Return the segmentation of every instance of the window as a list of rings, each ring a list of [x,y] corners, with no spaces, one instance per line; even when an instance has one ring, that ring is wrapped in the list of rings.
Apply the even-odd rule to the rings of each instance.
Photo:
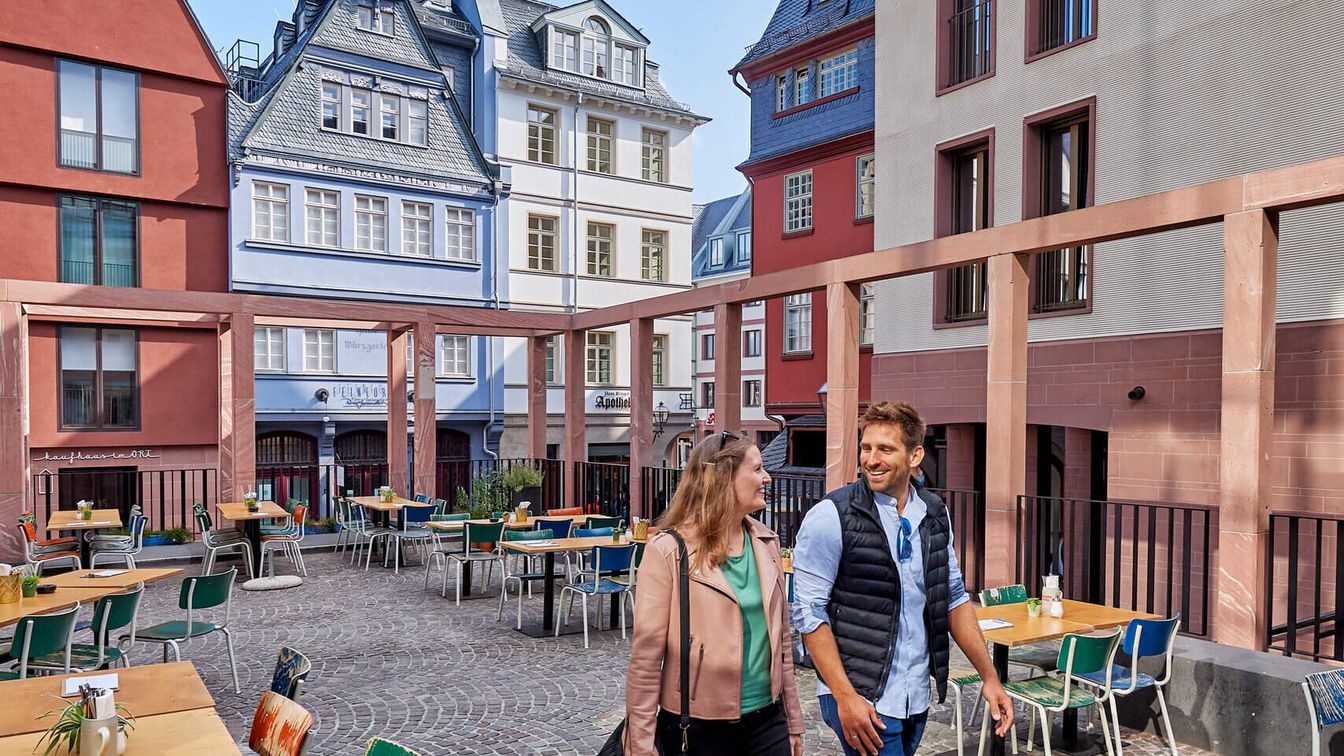
[[[380,93],[381,133],[382,138],[393,140],[398,139],[400,116],[400,98]]]
[[[138,169],[138,75],[132,72],[62,60],[58,64],[60,152],[59,163],[63,166],[101,170],[122,173],[136,173]]]
[[[361,4],[358,8],[358,25],[360,29],[392,36],[395,30],[395,14],[392,8],[383,6],[377,2]]]
[[[752,379],[743,381],[743,406],[748,407],[760,407],[762,398],[762,382],[758,379]]]
[[[638,55],[635,49],[621,45],[615,45],[613,63],[613,81],[630,86],[636,86],[638,81],[636,65]]]
[[[948,189],[950,197],[947,232],[953,234],[971,232],[992,226],[989,197],[992,186],[992,170],[989,142],[983,141],[951,152],[941,159],[949,172]],[[983,318],[987,313],[987,264],[983,260],[950,269],[947,274],[946,303],[943,320],[953,322]]]
[[[785,202],[784,229],[785,233],[810,229],[812,225],[812,172],[809,170],[804,172],[786,176],[785,181]]]
[[[428,113],[428,102],[421,100],[410,99],[408,103],[408,138],[411,143],[419,145],[427,145]]]
[[[573,32],[552,27],[552,67],[559,68],[570,71],[577,71],[577,58],[576,54],[578,41],[578,35]]]
[[[613,256],[612,245],[614,233],[614,227],[607,224],[588,222],[587,227],[587,275],[609,277],[613,276],[612,265]]]
[[[476,261],[475,233],[475,223],[474,210],[466,208],[450,208],[445,209],[446,221],[446,255],[449,260],[465,261],[472,262]]]
[[[715,404],[715,384],[712,382],[706,382],[701,385],[702,398],[701,407],[708,409],[713,409]]]
[[[993,70],[993,51],[994,17],[992,0],[939,0],[939,11],[944,23],[937,45],[939,50],[940,84],[944,88],[953,86],[991,74]]]
[[[138,335],[134,329],[68,327],[58,329],[61,379],[62,383],[60,425],[62,429],[87,428],[116,429],[134,429],[138,424]]]
[[[750,230],[738,231],[736,235],[736,261],[740,263],[745,262],[750,262],[752,258],[752,234]]]
[[[356,250],[363,251],[387,252],[387,199],[362,195],[355,195]]]
[[[642,170],[641,176],[644,180],[662,183],[667,182],[665,155],[666,151],[667,133],[648,129],[643,129],[641,138]]]
[[[761,356],[762,338],[762,332],[759,328],[743,332],[743,357],[757,357]]]
[[[873,283],[863,283],[860,288],[860,310],[859,325],[860,335],[859,342],[861,346],[871,346],[873,343],[875,320],[874,304],[875,300]]]
[[[788,353],[802,353],[811,351],[811,293],[786,296],[784,310],[785,320],[783,352]]]
[[[655,334],[652,339],[651,353],[652,357],[651,378],[653,386],[666,386],[666,362],[668,337],[664,334]]]
[[[591,17],[584,23],[585,31],[582,41],[582,73],[601,78],[607,78],[609,74],[607,58],[609,41],[609,32],[604,21],[595,17]]]
[[[85,197],[61,196],[60,201],[60,281],[68,283],[131,287],[138,286],[137,264],[138,210],[137,204],[116,200]]]
[[[609,80],[622,85],[636,87],[641,85],[642,52],[639,48],[613,42],[608,24],[601,18],[594,16],[584,20],[582,32],[552,26],[550,30],[550,67]]]
[[[314,373],[318,372],[327,373],[335,372],[335,331],[328,329],[304,329],[304,372]]]
[[[794,98],[793,103],[795,106],[805,104],[808,100],[808,86],[809,70],[807,66],[794,70],[794,85],[793,92]]]
[[[586,377],[587,383],[603,385],[612,383],[613,334],[609,332],[587,332]]]
[[[311,189],[305,189],[305,239],[307,244],[334,248],[339,247],[339,192],[333,191]]]
[[[471,369],[470,336],[464,335],[446,335],[441,337],[440,348],[440,375],[447,377],[468,378],[472,375]]]
[[[818,65],[819,90],[818,96],[823,98],[858,86],[858,58],[857,49],[851,49],[833,57],[820,61]]]
[[[351,108],[352,120],[351,131],[356,134],[366,135],[370,133],[369,125],[371,116],[371,100],[372,94],[368,89],[351,88],[352,104]]]
[[[528,220],[528,269],[555,272],[556,268],[556,235],[557,219],[553,217],[529,215]]]
[[[591,171],[612,174],[612,138],[613,122],[589,117],[588,121],[587,140],[588,153],[587,160],[587,169]]]
[[[339,84],[330,82],[322,82],[322,127],[328,129],[341,130],[342,88]]]
[[[1041,165],[1039,215],[1056,214],[1091,205],[1090,186],[1091,157],[1090,152],[1090,115],[1083,115],[1037,127]],[[1037,312],[1085,307],[1087,298],[1087,247],[1081,246],[1045,252],[1036,256],[1035,299],[1034,308]]]
[[[557,335],[548,338],[546,348],[545,380],[549,384],[559,383],[563,367],[562,362],[563,347],[562,342],[562,337]]]
[[[555,139],[555,126],[557,117],[555,111],[536,107],[528,107],[528,160],[549,164],[556,164]]]
[[[1029,0],[1027,4],[1027,48],[1029,53],[1039,55],[1094,36],[1095,26],[1096,0]]]
[[[254,328],[254,370],[260,372],[283,372],[285,368],[285,329],[281,327],[266,327],[262,326]]]
[[[700,359],[707,361],[715,359],[716,348],[715,333],[701,334],[700,353]]]
[[[645,229],[642,232],[641,255],[641,279],[649,281],[661,282],[665,280],[665,263],[666,233],[662,231]]]
[[[781,74],[776,76],[776,113],[788,109],[788,78],[786,74]]]
[[[402,254],[424,257],[430,257],[432,253],[432,206],[427,203],[402,201]]]
[[[724,263],[724,239],[720,237],[710,239],[709,258],[709,265],[712,267],[721,267]]]
[[[855,218],[864,218],[874,216],[875,156],[869,155],[857,159],[856,174],[856,205]]]
[[[285,242],[289,242],[289,189],[288,185],[253,181],[253,238],[260,240]]]

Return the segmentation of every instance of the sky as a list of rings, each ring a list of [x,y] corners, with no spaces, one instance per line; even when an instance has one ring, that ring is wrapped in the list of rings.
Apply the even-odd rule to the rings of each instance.
[[[690,106],[696,113],[713,119],[693,132],[693,201],[700,204],[741,192],[747,181],[734,167],[745,159],[749,150],[749,101],[726,73],[759,37],[777,3],[771,0],[607,0],[650,39],[649,59],[660,64],[660,78],[672,96]],[[276,20],[291,18],[294,0],[188,0],[217,51],[223,54],[239,37],[261,43],[263,57],[267,54]],[[555,0],[558,5],[573,4],[567,0]]]

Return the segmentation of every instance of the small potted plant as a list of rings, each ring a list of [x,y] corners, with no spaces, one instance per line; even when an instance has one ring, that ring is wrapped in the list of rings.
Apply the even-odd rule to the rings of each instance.
[[[187,544],[194,540],[194,536],[191,530],[184,527],[176,527],[163,531],[163,533],[171,544]]]
[[[780,553],[781,567],[784,572],[792,572],[792,550],[788,548],[781,548]]]
[[[93,509],[92,504],[82,499],[78,504],[80,518],[87,521],[92,519]]]
[[[396,496],[395,492],[390,486],[382,486],[379,490],[381,501],[389,504],[393,502]]]
[[[1028,616],[1034,618],[1040,617],[1042,608],[1042,604],[1041,599],[1032,597],[1026,600]]]
[[[21,592],[23,598],[30,598],[35,597],[37,588],[40,582],[40,578],[36,575],[25,575],[21,580]]]
[[[48,756],[62,747],[65,753],[75,754],[79,752],[86,718],[84,705],[81,700],[77,699],[58,711],[48,711],[39,716],[38,720],[57,715],[57,721],[46,730],[37,745],[48,742],[42,756]],[[117,714],[115,719],[117,728],[116,741],[108,744],[107,753],[125,753],[126,730],[134,730],[134,717],[122,703],[116,705]],[[112,719],[110,716],[105,722],[111,723]]]
[[[258,494],[254,491],[244,494],[244,503],[248,512],[255,512],[259,510],[258,501]]]

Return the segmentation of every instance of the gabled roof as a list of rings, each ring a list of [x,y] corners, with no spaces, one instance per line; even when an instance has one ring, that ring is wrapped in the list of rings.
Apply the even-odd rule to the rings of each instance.
[[[750,186],[739,194],[722,198],[696,208],[692,224],[692,280],[735,273],[750,272],[750,259],[743,259],[742,251],[737,249],[737,232],[751,229],[752,192]],[[709,264],[710,242],[713,238],[727,236],[724,244],[725,264],[711,268]]]
[[[533,31],[538,33],[547,21],[573,19],[570,24],[577,27],[586,17],[597,13],[614,22],[627,40],[646,46],[651,42],[639,29],[631,24],[618,12],[603,0],[585,0],[573,5],[557,8],[538,17],[531,25]]]
[[[874,13],[876,0],[781,0],[761,37],[734,67],[734,71],[766,56],[796,45]]]
[[[439,69],[410,4],[402,0],[382,0],[382,9],[393,9],[395,37],[361,30],[356,25],[358,0],[333,0],[330,7],[322,20],[315,24],[317,28],[309,43],[373,58],[435,71]],[[403,37],[403,30],[410,33]]]

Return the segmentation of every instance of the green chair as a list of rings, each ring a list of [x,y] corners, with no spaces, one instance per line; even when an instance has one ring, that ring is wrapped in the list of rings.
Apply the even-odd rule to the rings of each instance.
[[[503,559],[503,575],[497,615],[497,621],[501,620],[508,587],[511,580],[518,584],[518,603],[516,623],[516,629],[521,629],[522,619],[523,588],[525,583],[530,589],[531,581],[546,578],[545,572],[532,571],[529,562],[529,554],[505,553]],[[547,529],[527,531],[504,531],[503,538],[505,542],[550,540],[553,536],[553,532]],[[509,566],[509,557],[512,557],[514,565],[523,564],[521,571],[511,572]]]
[[[607,528],[613,528],[619,526],[622,521],[620,517],[594,516],[590,516],[585,520],[584,529]]]
[[[486,524],[467,521],[464,526],[463,548],[461,552],[448,553],[446,557],[456,563],[456,603],[460,605],[463,567],[467,562],[489,564],[502,563],[502,555],[497,544],[501,539],[505,526],[503,522]],[[490,551],[471,551],[471,544],[482,542],[496,543],[496,547]],[[446,586],[447,572],[445,568],[444,585],[442,595],[446,596]],[[486,585],[490,582],[487,574]]]
[[[1009,653],[1009,663],[1025,667],[1046,674],[1056,671],[1057,652],[1051,647],[1035,645],[1011,649]],[[1026,588],[1019,583],[980,591],[979,596],[981,605],[986,607],[1027,602],[1028,596]]]
[[[464,530],[453,532],[447,532],[434,529],[430,529],[432,545],[430,553],[425,561],[425,570],[424,587],[427,588],[431,569],[435,563],[442,564],[444,570],[442,595],[446,597],[447,563],[448,554],[460,552]],[[464,521],[470,519],[470,513],[455,513],[451,514],[435,514],[430,516],[430,522],[443,522]],[[449,541],[449,546],[445,547],[444,540]]]
[[[1037,714],[1040,715],[1046,756],[1052,756],[1050,740],[1051,714],[1097,704],[1107,753],[1114,753],[1106,704],[1114,694],[1110,672],[1120,645],[1121,633],[1118,629],[1103,635],[1088,635],[1068,634],[1063,638],[1057,661],[1060,674],[1004,683],[1004,689],[1010,697],[1032,707],[1033,713],[1028,732],[1027,751],[1033,751]],[[1106,672],[1103,684],[1083,679],[1081,675],[1098,672]],[[981,731],[981,749],[988,733],[990,717],[983,716]]]
[[[52,653],[33,660],[30,666],[49,672],[89,672],[112,666],[119,661],[125,666],[129,666],[128,658],[120,646],[111,644],[111,632],[130,627],[129,637],[132,644],[135,640],[138,612],[144,589],[143,581],[126,592],[101,597],[96,602],[91,627],[94,636],[92,644],[72,643],[67,656],[60,653]]]
[[[414,751],[406,747],[392,741],[377,737],[369,739],[364,756],[420,756],[419,752]]]
[[[122,640],[129,639],[146,643],[156,643],[164,645],[163,662],[167,663],[170,646],[177,661],[181,660],[180,643],[218,631],[224,633],[236,693],[241,692],[231,634],[227,626],[229,619],[233,584],[237,571],[237,567],[231,567],[228,571],[212,575],[190,576],[183,580],[179,596],[179,608],[186,610],[186,620],[161,623],[136,632],[134,636],[123,636]],[[200,610],[223,606],[223,621],[217,624],[194,619],[194,614]]]
[[[26,679],[31,665],[36,669],[35,663],[39,658],[49,655],[56,655],[61,661],[56,668],[62,672],[70,672],[71,647],[76,619],[80,606],[77,602],[72,608],[41,615],[30,615],[21,618],[15,626],[9,656],[16,664],[16,669],[0,672],[0,680]]]

